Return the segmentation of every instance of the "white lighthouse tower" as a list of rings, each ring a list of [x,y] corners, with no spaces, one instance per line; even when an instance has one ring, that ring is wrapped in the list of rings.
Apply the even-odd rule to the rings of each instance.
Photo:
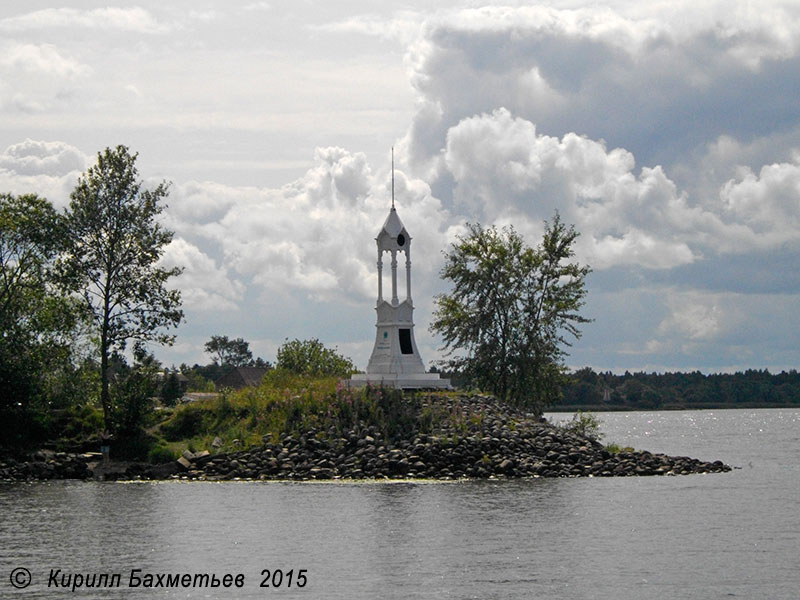
[[[394,204],[394,178],[392,173],[392,204],[391,209],[377,237],[377,274],[378,283],[376,308],[377,316],[375,344],[365,374],[354,374],[349,382],[356,386],[368,384],[383,385],[399,388],[450,388],[449,380],[441,379],[437,373],[426,373],[414,336],[413,307],[411,292],[411,237],[399,217]],[[383,260],[386,253],[390,254],[391,276],[391,297],[387,299],[383,295],[389,291],[383,289]],[[405,255],[405,298],[401,301],[398,296],[398,259],[400,255]]]

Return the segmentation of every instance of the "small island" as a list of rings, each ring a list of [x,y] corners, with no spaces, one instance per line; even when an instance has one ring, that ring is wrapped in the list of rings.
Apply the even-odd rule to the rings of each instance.
[[[598,438],[595,420],[585,415],[558,427],[492,396],[459,392],[427,391],[406,392],[374,386],[356,390],[342,386],[336,378],[297,376],[275,368],[261,385],[161,412],[159,422],[150,428],[147,443],[152,446],[149,462],[114,461],[105,466],[97,453],[39,451],[29,460],[0,462],[0,479],[23,480],[68,478],[118,480],[371,480],[422,479],[445,480],[504,478],[638,476],[730,472],[729,465],[602,444]]]

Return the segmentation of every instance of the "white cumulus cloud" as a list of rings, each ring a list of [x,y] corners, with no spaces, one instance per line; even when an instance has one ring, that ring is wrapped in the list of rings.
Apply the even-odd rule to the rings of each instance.
[[[160,264],[167,268],[178,266],[185,270],[169,284],[181,290],[183,306],[188,309],[202,311],[231,311],[239,309],[245,288],[242,282],[232,278],[198,247],[180,238],[175,238],[165,249]]]
[[[722,189],[720,195],[729,218],[746,226],[752,234],[752,245],[758,247],[775,247],[785,243],[797,243],[800,239],[800,161],[793,163],[785,163],[764,165],[758,174],[748,171],[740,178],[728,181]]]
[[[55,141],[45,141],[26,139],[25,141],[10,145],[0,155],[0,190],[15,194],[36,193],[47,198],[58,207],[66,206],[71,192],[80,174],[84,170],[87,163],[87,157],[81,150],[67,143]]]
[[[63,142],[50,142],[27,139],[24,141],[7,147],[0,157],[0,168],[21,175],[37,175],[60,176],[67,175],[76,171],[81,171],[85,168],[87,157],[78,148]]]
[[[533,123],[513,116],[504,108],[490,114],[466,119],[449,130],[444,162],[454,181],[453,197],[457,208],[486,222],[514,222],[519,229],[535,232],[557,210],[567,222],[574,223],[582,234],[581,247],[586,259],[597,268],[631,264],[654,268],[668,268],[692,262],[696,256],[689,243],[705,219],[716,225],[715,217],[690,208],[661,168],[644,168],[638,176],[633,172],[635,161],[630,153],[621,149],[607,150],[602,143],[570,133],[560,138],[538,134]]]

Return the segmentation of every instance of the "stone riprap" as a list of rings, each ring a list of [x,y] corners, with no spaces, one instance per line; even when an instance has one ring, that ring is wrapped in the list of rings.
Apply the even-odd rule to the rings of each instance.
[[[96,459],[95,455],[44,451],[36,452],[28,461],[18,461],[10,458],[0,461],[0,480],[39,480],[62,479],[90,479],[93,475],[88,463]]]
[[[375,426],[356,427],[346,432],[308,430],[304,435],[286,436],[278,443],[267,443],[261,448],[218,455],[185,453],[180,462],[169,466],[171,477],[213,480],[253,479],[258,480],[281,479],[295,480],[429,478],[435,479],[665,475],[725,472],[731,468],[721,462],[706,462],[692,458],[669,456],[642,451],[611,453],[598,441],[537,420],[516,409],[485,396],[432,397],[439,415],[450,415],[438,420],[446,425],[429,433],[418,433],[406,439],[387,440]],[[164,466],[154,469],[135,465],[126,474],[133,478],[165,477]]]
[[[90,470],[85,455],[39,455],[29,462],[0,465],[0,479],[100,478],[109,479],[278,480],[381,479],[428,478],[433,479],[672,475],[731,471],[730,467],[719,461],[712,462],[640,451],[611,453],[598,441],[537,420],[519,410],[486,396],[435,396],[423,408],[434,409],[442,425],[427,433],[416,433],[404,439],[388,439],[373,425],[359,424],[346,432],[309,430],[300,435],[287,435],[277,443],[265,443],[262,447],[235,452],[214,454],[185,452],[178,461],[160,465],[134,463],[121,470]]]

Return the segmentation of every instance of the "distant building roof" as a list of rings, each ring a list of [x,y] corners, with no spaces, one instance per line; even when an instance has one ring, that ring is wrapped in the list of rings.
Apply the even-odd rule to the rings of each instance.
[[[216,381],[215,386],[218,391],[225,388],[238,389],[248,386],[258,386],[270,368],[263,367],[235,367]]]

